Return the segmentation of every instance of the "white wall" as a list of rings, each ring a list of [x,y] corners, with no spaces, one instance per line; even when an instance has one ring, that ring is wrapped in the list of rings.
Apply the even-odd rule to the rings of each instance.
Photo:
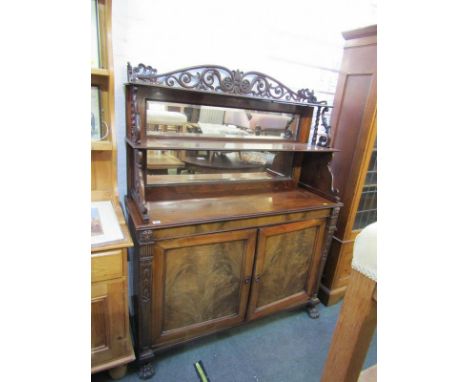
[[[195,1],[113,0],[113,42],[115,85],[115,118],[118,147],[118,174],[119,194],[123,197],[126,193],[125,122],[125,102],[123,85],[126,81],[126,65],[128,61],[135,67],[139,62],[152,66],[161,72],[202,64],[215,64],[245,71],[256,70],[273,76],[294,90],[305,88],[314,89],[319,100],[326,100],[332,103],[343,46],[342,31],[356,28],[376,23],[376,0],[355,0],[351,1],[337,0],[308,1],[304,0],[278,1],[228,1],[201,0]]]

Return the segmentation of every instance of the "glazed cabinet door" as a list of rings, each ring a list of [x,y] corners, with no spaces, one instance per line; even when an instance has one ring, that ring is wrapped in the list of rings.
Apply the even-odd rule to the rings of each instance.
[[[161,241],[156,244],[153,264],[155,279],[153,286],[153,344],[158,345],[178,342],[236,324],[244,320],[246,311],[255,250],[256,230],[237,231]]]
[[[127,288],[126,279],[122,278],[100,282],[92,284],[91,291],[91,360],[92,368],[98,367],[102,364],[121,358],[132,352],[131,347],[131,342],[128,337],[129,330],[128,325],[126,298]]]
[[[252,288],[248,314],[248,319],[254,319],[296,305],[307,302],[313,294],[316,287],[322,247],[324,241],[326,221],[324,218],[279,225],[259,229],[255,267],[252,283]]]

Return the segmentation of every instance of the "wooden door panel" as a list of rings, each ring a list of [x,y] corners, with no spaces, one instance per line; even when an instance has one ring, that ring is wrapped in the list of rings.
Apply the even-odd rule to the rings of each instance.
[[[249,318],[256,318],[308,300],[312,296],[314,285],[316,284],[322,244],[325,232],[325,219],[314,219],[306,221],[280,225],[260,229],[259,231],[253,284],[249,309]]]
[[[91,309],[91,330],[92,353],[96,352],[106,350],[108,349],[110,344],[109,323],[107,318],[108,304],[108,298],[104,296],[92,300]]]
[[[127,308],[125,302],[125,295],[127,291],[125,279],[118,279],[104,282],[93,283],[91,289],[92,294],[91,305],[91,322],[92,366],[100,364],[122,356],[128,354],[129,350]]]
[[[252,273],[256,234],[256,230],[247,230],[162,241],[156,245],[155,268],[156,279],[154,285],[154,291],[156,311],[154,326],[154,343],[165,343],[178,338],[189,338],[210,330],[231,325],[244,320],[250,285],[244,281]]]

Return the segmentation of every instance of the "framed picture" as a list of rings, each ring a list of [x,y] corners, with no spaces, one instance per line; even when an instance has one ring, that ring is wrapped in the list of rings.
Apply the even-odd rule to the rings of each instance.
[[[91,68],[98,68],[101,66],[100,59],[100,46],[99,23],[99,14],[97,0],[91,0]]]
[[[111,201],[91,202],[91,245],[94,245],[121,240],[124,238]]]
[[[100,89],[96,86],[91,86],[91,140],[100,140],[102,137],[101,109],[100,94]]]

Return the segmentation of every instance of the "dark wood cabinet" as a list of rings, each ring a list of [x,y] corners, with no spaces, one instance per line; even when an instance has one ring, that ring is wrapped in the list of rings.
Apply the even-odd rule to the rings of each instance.
[[[331,123],[333,127],[332,146],[339,150],[334,157],[331,164],[340,198],[344,205],[340,213],[321,284],[319,298],[327,305],[335,304],[344,296],[350,277],[354,239],[363,227],[377,220],[377,41],[377,28],[376,25],[343,33],[345,44],[343,59],[337,86]]]
[[[270,77],[257,72],[231,71],[220,66],[194,67],[159,75],[151,66],[128,67],[127,102],[127,156],[128,190],[126,205],[135,248],[132,254],[134,324],[137,355],[141,377],[148,378],[154,373],[152,363],[156,354],[176,345],[287,309],[305,306],[312,318],[317,318],[318,287],[341,204],[337,199],[329,166],[336,149],[307,144],[311,127],[317,132],[319,123],[326,124],[327,105],[316,100],[312,91],[305,89],[295,92]]]

